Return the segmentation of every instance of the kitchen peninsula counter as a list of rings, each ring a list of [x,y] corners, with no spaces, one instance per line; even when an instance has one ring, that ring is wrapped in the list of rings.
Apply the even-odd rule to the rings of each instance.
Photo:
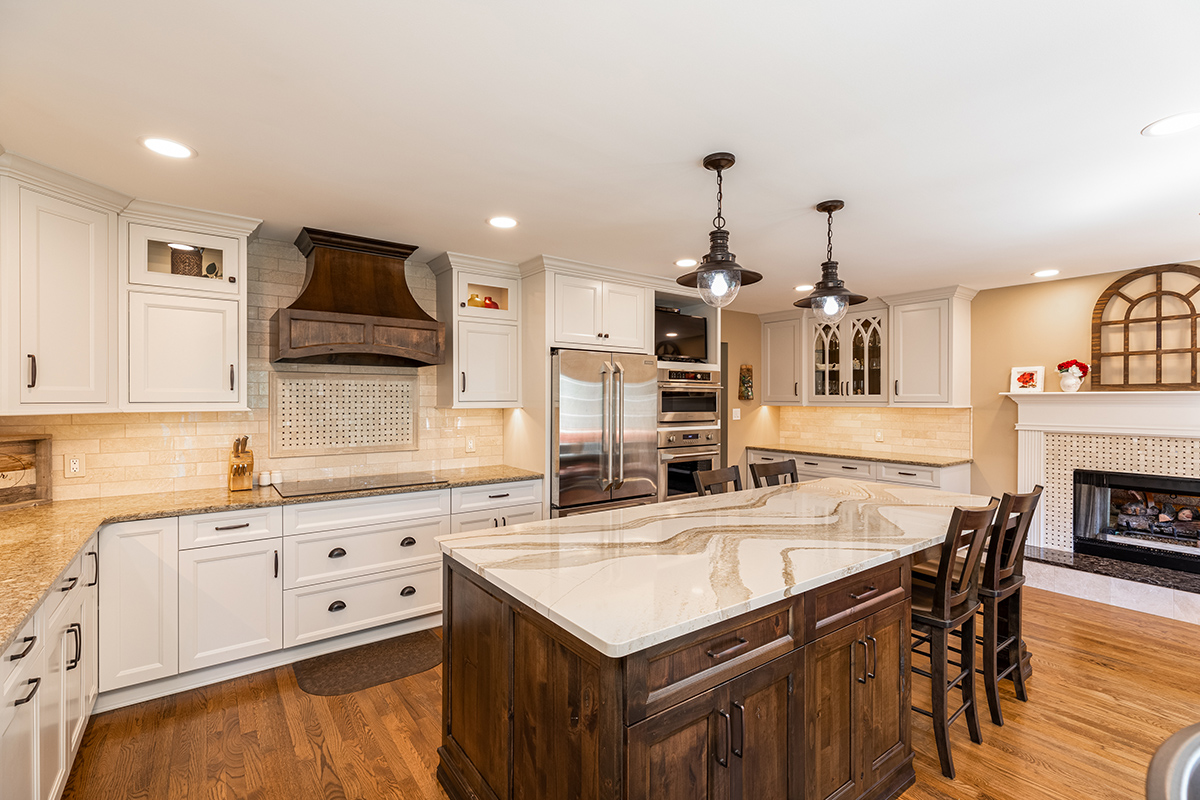
[[[554,781],[587,783],[571,796],[639,799],[662,795],[707,797],[717,781],[741,782],[733,797],[785,796],[896,798],[912,781],[907,664],[909,617],[909,555],[943,541],[953,507],[987,505],[989,498],[907,486],[833,478],[512,526],[502,535],[467,534],[441,538],[445,564],[444,732],[439,775],[451,798],[562,796]]]

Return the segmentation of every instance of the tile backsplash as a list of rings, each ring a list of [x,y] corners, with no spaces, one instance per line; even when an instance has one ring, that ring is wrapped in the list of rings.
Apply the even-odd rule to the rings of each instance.
[[[250,411],[142,412],[75,415],[0,416],[0,433],[46,433],[53,436],[53,497],[62,500],[226,487],[228,457],[234,437],[249,434],[257,470],[282,470],[286,480],[502,464],[503,458],[502,412],[497,409],[436,409],[436,367],[409,369],[270,364],[268,351],[269,318],[298,295],[305,276],[305,259],[289,242],[259,239],[248,245],[248,395]],[[272,370],[285,371],[416,374],[419,388],[418,450],[345,455],[268,458],[269,388]],[[436,317],[435,279],[427,265],[409,260],[405,276],[416,300],[429,314]],[[64,455],[83,455],[87,474],[79,478],[63,478]],[[470,455],[464,450],[467,435],[475,438],[476,451]]]
[[[917,452],[930,455],[971,458],[972,413],[970,408],[894,408],[788,407],[780,408],[780,432],[781,446],[802,446],[821,445],[868,454],[889,454]],[[883,431],[883,442],[875,442],[876,431]]]

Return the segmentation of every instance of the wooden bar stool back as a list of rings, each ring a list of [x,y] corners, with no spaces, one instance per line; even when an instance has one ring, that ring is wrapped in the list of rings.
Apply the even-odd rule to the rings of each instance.
[[[978,610],[979,568],[998,505],[995,499],[985,508],[955,508],[941,548],[936,581],[932,584],[914,581],[912,587],[913,652],[930,657],[930,671],[925,671],[913,664],[912,671],[931,679],[932,712],[913,705],[913,710],[931,718],[943,774],[952,780],[955,773],[949,745],[949,726],[965,713],[971,740],[976,743],[982,742],[975,696],[975,647],[962,647],[960,662],[952,665],[961,669],[955,677],[949,678],[950,633],[960,630],[964,642],[975,642],[975,615]],[[961,691],[962,704],[952,714],[948,710],[948,697],[956,687]],[[919,648],[926,644],[930,645],[927,653]]]
[[[989,542],[979,590],[983,611],[983,666],[984,682],[992,723],[1003,726],[998,683],[1006,678],[1012,680],[1017,698],[1023,702],[1028,699],[1021,663],[1021,589],[1025,582],[1023,571],[1025,544],[1029,528],[1042,495],[1043,487],[1038,485],[1028,494],[1005,494],[1001,500]]]
[[[762,488],[766,486],[776,486],[788,482],[794,484],[798,482],[796,463],[793,458],[782,462],[757,463],[750,464],[749,468],[755,488]],[[785,478],[791,479],[785,482]]]
[[[735,491],[741,491],[743,488],[740,475],[739,467],[736,465],[722,469],[706,470],[698,470],[693,473],[697,492],[701,496],[726,492],[728,484],[732,483]]]

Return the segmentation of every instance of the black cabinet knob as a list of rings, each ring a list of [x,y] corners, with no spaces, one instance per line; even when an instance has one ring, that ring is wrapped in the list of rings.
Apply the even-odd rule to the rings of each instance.
[[[337,612],[345,609],[346,605],[343,601],[337,600],[330,604],[328,608],[329,612]]]
[[[411,537],[405,537],[400,544],[401,547],[408,547],[415,546],[416,542],[415,538]]]
[[[347,554],[346,550],[340,547],[337,547],[329,552],[328,557],[334,559],[343,557]]]
[[[400,595],[404,597],[413,596],[416,592],[415,587],[411,586],[406,586],[401,590]]]

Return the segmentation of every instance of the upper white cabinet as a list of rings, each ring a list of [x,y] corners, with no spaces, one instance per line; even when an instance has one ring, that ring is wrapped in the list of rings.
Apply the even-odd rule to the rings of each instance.
[[[207,234],[193,231],[152,226],[129,222],[129,281],[130,285],[149,286],[235,296],[241,295],[243,274],[240,242],[237,238]]]
[[[810,382],[805,388],[808,399],[821,404],[885,404],[888,399],[886,338],[888,315],[881,302],[874,301],[852,309],[839,323],[833,325],[817,323],[806,315],[809,334]]]
[[[448,253],[433,260],[429,265],[437,277],[438,319],[446,323],[446,363],[438,366],[438,405],[445,407],[503,408],[521,406],[520,277],[515,265],[464,255]]]
[[[596,349],[608,349],[648,352],[649,292],[647,288],[566,274],[556,274],[553,281],[554,291],[553,306],[554,334],[552,345],[580,345]]]
[[[0,413],[79,413],[117,408],[117,210],[128,198],[8,154],[0,155]]]
[[[945,405],[963,407],[970,406],[970,302],[976,291],[960,287],[951,287],[939,290],[884,298],[889,305],[891,378],[892,403],[896,405]]]
[[[801,319],[784,319],[764,323],[762,328],[763,370],[761,381],[763,403],[797,404],[801,403],[800,384],[800,367]]]
[[[130,291],[128,297],[129,319],[129,403],[134,404],[237,404],[244,393],[239,390],[243,375],[243,360],[239,336],[240,309],[237,301]]]

